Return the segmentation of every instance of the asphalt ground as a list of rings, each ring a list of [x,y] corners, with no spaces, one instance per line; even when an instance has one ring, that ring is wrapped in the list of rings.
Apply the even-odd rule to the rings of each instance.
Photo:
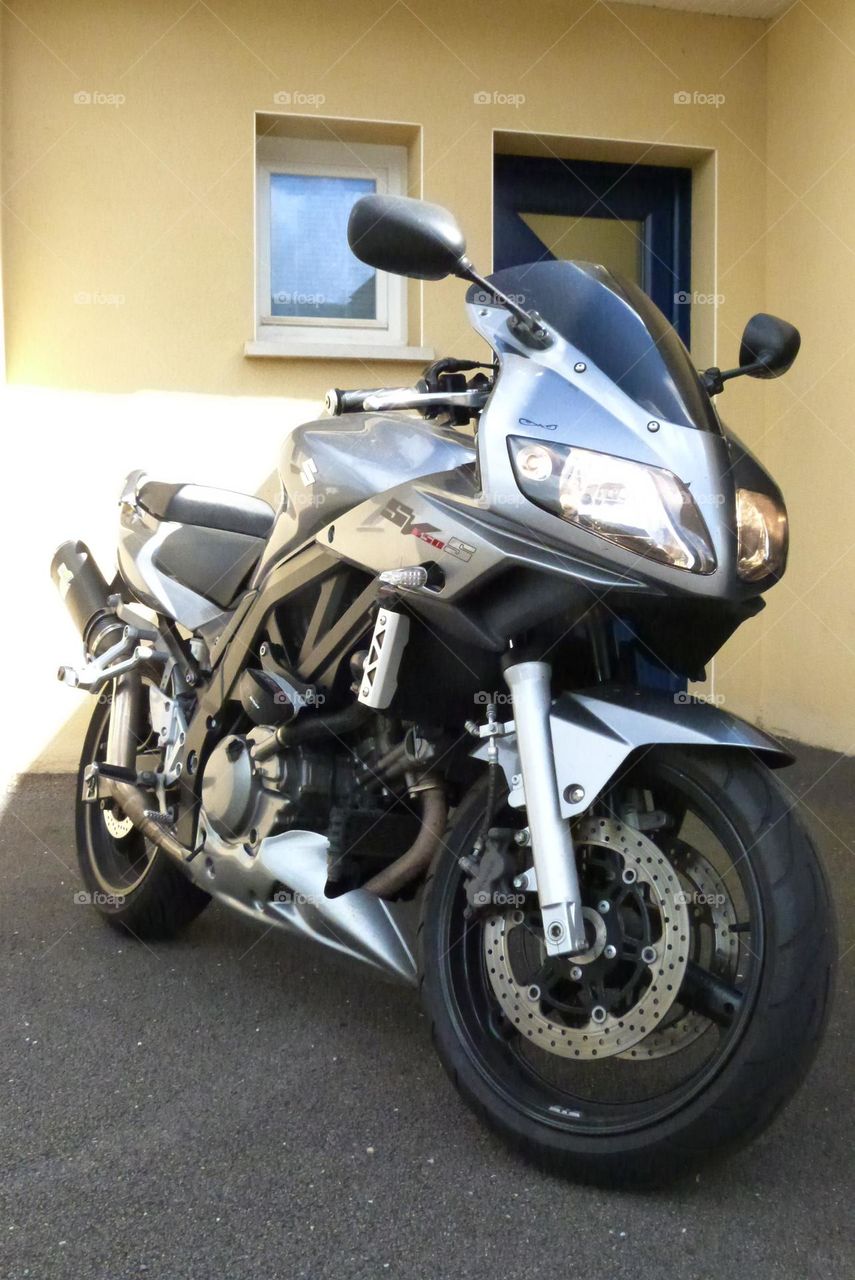
[[[150,947],[116,934],[74,898],[80,887],[73,851],[73,780],[66,776],[26,776],[9,796],[0,827],[0,970],[2,974],[0,1274],[10,1279],[192,1280],[507,1277],[559,1276],[617,1280],[852,1277],[852,996],[855,949],[852,878],[855,837],[855,761],[805,749],[783,780],[803,802],[832,878],[840,919],[841,962],[836,1004],[824,1047],[806,1085],[771,1129],[753,1147],[685,1182],[654,1193],[613,1193],[572,1185],[537,1171],[512,1154],[468,1113],[438,1064],[415,995],[298,938],[263,932],[214,903],[179,941]]]

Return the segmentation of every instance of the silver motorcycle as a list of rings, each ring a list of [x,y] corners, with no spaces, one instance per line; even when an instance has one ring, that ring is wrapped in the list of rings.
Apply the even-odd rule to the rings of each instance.
[[[798,331],[768,314],[747,323],[737,369],[698,372],[666,319],[637,287],[595,264],[548,261],[480,277],[468,259],[462,234],[448,211],[408,198],[369,196],[354,204],[347,233],[352,252],[375,268],[421,279],[466,278],[470,321],[493,354],[489,360],[441,358],[413,388],[329,392],[326,416],[293,430],[283,446],[277,509],[254,497],[132,473],[121,494],[117,574],[108,582],[81,541],[60,546],[51,573],[83,637],[83,661],[59,670],[65,683],[98,695],[83,751],[75,816],[81,876],[107,922],[146,940],[175,934],[215,898],[261,924],[282,926],[420,989],[439,1056],[466,1103],[521,1150],[557,1171],[606,1184],[660,1181],[761,1132],[796,1089],[818,1048],[828,1009],[835,956],[833,914],[820,861],[773,772],[791,759],[780,743],[686,688],[785,571],[788,534],[784,499],[771,477],[721,421],[713,400],[733,376],[775,377],[789,369],[799,349]]]

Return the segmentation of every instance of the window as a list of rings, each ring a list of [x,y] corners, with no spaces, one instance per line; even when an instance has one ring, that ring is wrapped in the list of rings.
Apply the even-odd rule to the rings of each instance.
[[[403,194],[406,189],[407,147],[281,137],[263,137],[257,142],[257,237],[256,344],[270,349],[249,354],[334,355],[363,354],[366,347],[382,357],[383,349],[407,349],[407,281],[374,270],[353,257],[345,238],[348,218],[355,201],[368,194]]]

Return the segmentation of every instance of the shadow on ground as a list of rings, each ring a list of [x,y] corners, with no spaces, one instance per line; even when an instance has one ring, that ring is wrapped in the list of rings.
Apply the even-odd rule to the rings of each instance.
[[[465,1110],[434,1057],[415,996],[298,939],[266,933],[213,904],[179,942],[150,948],[111,932],[75,895],[80,888],[73,853],[73,781],[67,776],[28,776],[10,797],[0,828],[3,1011],[2,1062],[5,1099],[0,1118],[4,1164],[0,1265],[10,1280],[246,1278],[477,1277],[542,1275],[695,1279],[741,1272],[753,1279],[851,1276],[851,1061],[853,944],[851,871],[855,837],[855,761],[801,749],[799,764],[784,775],[819,840],[834,884],[843,953],[836,1006],[824,1049],[805,1087],[772,1129],[753,1147],[694,1180],[657,1194],[611,1194],[563,1183],[531,1169],[494,1140]]]

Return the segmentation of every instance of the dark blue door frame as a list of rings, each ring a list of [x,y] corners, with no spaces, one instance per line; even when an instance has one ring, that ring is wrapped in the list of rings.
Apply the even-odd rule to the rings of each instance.
[[[690,336],[691,257],[691,170],[681,168],[619,164],[524,156],[496,155],[494,161],[494,270],[555,257],[521,218],[521,212],[576,217],[606,217],[642,223],[642,285],[672,324],[688,347]]]

